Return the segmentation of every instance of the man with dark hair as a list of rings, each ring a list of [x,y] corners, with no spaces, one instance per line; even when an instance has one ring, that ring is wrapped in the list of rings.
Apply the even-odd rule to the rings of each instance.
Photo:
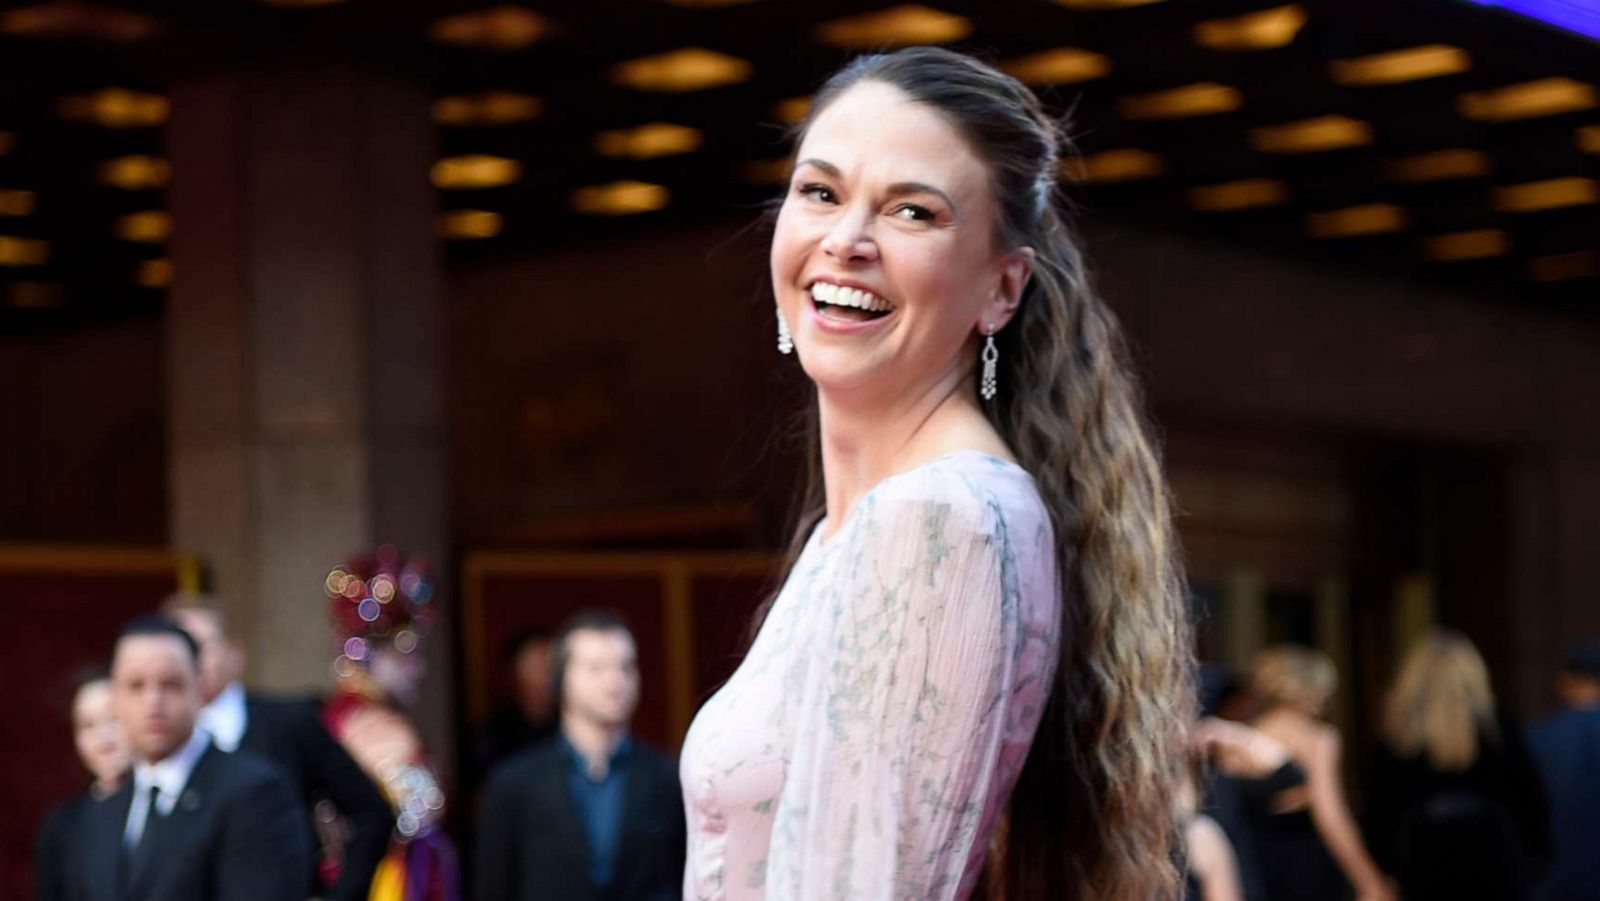
[[[192,637],[166,617],[145,616],[129,621],[114,644],[111,669],[113,704],[135,758],[132,779],[80,821],[72,886],[68,896],[86,901],[302,901],[307,896],[310,849],[298,819],[298,806],[288,780],[277,766],[247,751],[229,755],[213,747],[208,733],[195,727],[201,706],[199,683],[200,650]]]
[[[686,828],[674,761],[628,736],[628,726],[638,701],[639,685],[635,642],[625,623],[613,613],[591,610],[575,615],[558,633],[552,647],[554,690],[561,709],[557,736],[508,760],[494,773],[484,796],[479,822],[475,897],[483,901],[636,901],[681,898]]]
[[[1539,897],[1545,901],[1600,901],[1600,642],[1572,649],[1557,678],[1557,691],[1565,710],[1529,729],[1529,747],[1543,781],[1549,804],[1554,855]]]
[[[339,844],[338,878],[318,893],[330,901],[366,901],[372,876],[387,849],[394,816],[379,790],[321,723],[316,701],[268,697],[244,690],[241,680],[244,669],[244,649],[228,634],[226,614],[216,600],[202,595],[182,594],[170,598],[163,609],[196,640],[200,650],[202,710],[198,722],[211,736],[216,747],[230,752],[242,749],[262,755],[282,767],[293,783],[301,802],[301,820],[308,844],[317,838],[314,814],[319,806],[329,807],[344,819],[350,835]],[[315,886],[321,883],[313,869],[306,874]]]

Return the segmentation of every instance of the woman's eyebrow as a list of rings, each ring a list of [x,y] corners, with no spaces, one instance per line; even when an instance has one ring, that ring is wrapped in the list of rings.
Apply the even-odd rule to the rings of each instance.
[[[803,167],[808,165],[821,170],[828,175],[837,178],[842,176],[841,170],[832,164],[820,159],[814,158],[807,158],[797,162],[794,167],[796,171]]]

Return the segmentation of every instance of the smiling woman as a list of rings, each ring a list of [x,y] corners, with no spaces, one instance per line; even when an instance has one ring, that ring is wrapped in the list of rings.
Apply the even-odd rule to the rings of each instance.
[[[801,131],[796,164],[775,224],[770,260],[781,352],[793,352],[816,387],[811,470],[786,582],[759,614],[759,630],[741,667],[700,711],[685,741],[681,766],[690,830],[685,896],[702,899],[947,899],[964,897],[1146,899],[1176,896],[1174,788],[1192,707],[1190,635],[1172,546],[1165,483],[1147,436],[1115,320],[1089,285],[1077,247],[1055,207],[1056,127],[1022,84],[971,58],[933,48],[858,58],[823,86]]]

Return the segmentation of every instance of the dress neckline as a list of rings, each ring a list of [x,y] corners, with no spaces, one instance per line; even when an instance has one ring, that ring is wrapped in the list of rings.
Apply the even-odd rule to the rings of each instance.
[[[813,529],[810,541],[820,550],[831,547],[839,536],[852,525],[856,512],[867,498],[892,481],[908,476],[954,458],[971,456],[997,464],[1003,469],[1009,469],[1032,480],[1031,474],[1019,464],[991,452],[972,448],[963,448],[942,453],[914,466],[885,476],[860,495],[833,535],[824,535],[829,521],[827,516],[822,517]]]

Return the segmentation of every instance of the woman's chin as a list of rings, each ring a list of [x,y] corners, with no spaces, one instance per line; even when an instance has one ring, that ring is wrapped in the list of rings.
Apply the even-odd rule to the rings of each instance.
[[[803,369],[822,395],[836,395],[840,396],[858,394],[872,385],[882,383],[883,375],[856,354],[840,354],[837,349],[819,349],[807,356],[803,351],[800,356]]]

